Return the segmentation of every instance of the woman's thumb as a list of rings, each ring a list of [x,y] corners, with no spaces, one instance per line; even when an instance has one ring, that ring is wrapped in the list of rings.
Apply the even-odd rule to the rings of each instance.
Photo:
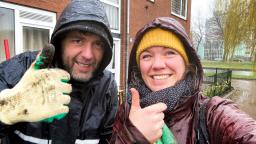
[[[132,101],[131,107],[134,109],[141,109],[140,102],[140,97],[138,92],[135,88],[131,88],[130,91],[131,91]]]

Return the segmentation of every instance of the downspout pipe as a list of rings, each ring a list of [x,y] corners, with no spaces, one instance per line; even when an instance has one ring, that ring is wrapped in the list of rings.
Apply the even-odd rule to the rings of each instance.
[[[126,29],[127,27],[126,32],[126,51],[125,49],[126,53],[126,59],[125,64],[126,66],[125,71],[126,69],[125,76],[125,97],[129,90],[128,87],[128,73],[129,57],[129,44],[130,34],[129,36],[130,28],[130,0],[127,0],[127,9],[126,24]]]

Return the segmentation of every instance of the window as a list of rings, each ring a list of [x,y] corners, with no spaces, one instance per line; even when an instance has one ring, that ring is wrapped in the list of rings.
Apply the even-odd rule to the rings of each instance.
[[[119,4],[119,0],[104,0],[106,1],[113,2],[111,3]]]
[[[4,40],[8,42],[9,45],[10,57],[28,50],[32,51],[41,49],[45,44],[49,42],[50,36],[56,23],[56,13],[27,7],[13,4],[0,1],[0,62],[5,61],[5,53],[3,43]]]
[[[113,73],[118,87],[120,86],[120,51],[121,47],[120,42],[120,11],[121,5],[120,7],[121,1],[122,0],[101,0],[101,2],[103,2],[106,12],[110,26],[112,34],[113,32],[114,40],[112,52],[113,54],[110,64],[107,67],[107,69]]]
[[[120,21],[119,23],[120,19],[120,0],[100,0],[103,2],[105,10],[106,10],[107,15],[110,25],[111,30],[115,32],[120,32]]]
[[[114,40],[112,52],[113,53],[112,58],[110,63],[107,67],[107,69],[113,73],[118,86],[120,86],[120,40],[115,38],[114,39]]]
[[[187,0],[171,0],[171,13],[176,16],[180,17],[184,19],[186,19],[187,15]]]
[[[6,8],[0,7],[0,62],[6,60],[5,51],[4,41],[6,41],[8,44],[9,48],[10,56],[13,56],[15,52],[14,41],[14,32],[15,34],[14,27],[14,10]]]
[[[42,49],[45,44],[49,42],[49,33],[50,33],[48,29],[37,28],[25,26],[23,26],[23,50],[26,51],[30,50],[31,51],[38,50]]]

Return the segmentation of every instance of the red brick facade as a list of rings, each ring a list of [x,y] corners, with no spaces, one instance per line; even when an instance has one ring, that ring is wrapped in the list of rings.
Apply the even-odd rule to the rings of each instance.
[[[60,14],[64,8],[70,0],[5,0],[5,2],[8,2],[19,5],[26,6],[34,8],[36,8],[49,11],[54,12],[58,15],[57,16],[58,18]]]
[[[187,16],[186,20],[171,14],[171,0],[154,0],[154,3],[149,0],[129,0],[130,4],[129,27],[129,33],[127,33],[127,6],[128,0],[121,0],[122,2],[121,9],[122,7],[121,18],[121,39],[122,43],[121,48],[121,79],[120,77],[121,83],[120,81],[121,88],[125,87],[126,75],[126,62],[128,65],[129,56],[128,56],[132,46],[135,35],[140,28],[145,24],[151,21],[155,18],[164,16],[165,17],[172,17],[176,19],[183,24],[183,25],[188,33],[190,32],[191,7],[191,0],[188,0]]]

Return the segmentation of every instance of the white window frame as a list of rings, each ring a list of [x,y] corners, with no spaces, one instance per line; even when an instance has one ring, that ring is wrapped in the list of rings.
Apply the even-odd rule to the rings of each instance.
[[[20,29],[19,27],[20,32],[20,36],[21,38],[20,45],[23,47],[19,47],[23,49],[19,50],[19,54],[20,53],[24,52],[23,43],[23,29],[24,25],[26,27],[36,28],[43,29],[48,29],[49,31],[49,40],[50,40],[52,32],[53,32],[53,29],[49,29],[49,27],[47,26],[40,25],[36,25],[29,23],[22,23],[21,21],[20,25]]]
[[[120,29],[121,25],[120,27],[121,23],[120,25],[121,15],[121,0],[119,0],[118,4],[112,2],[107,0],[99,0],[104,3],[118,8],[118,18],[119,16],[118,20],[119,18],[118,25],[118,30],[111,29],[111,32],[114,33],[119,33],[120,35]]]
[[[181,8],[179,9],[181,9],[180,14],[178,14],[173,11],[172,10],[172,1],[174,0],[171,0],[171,14],[181,18],[185,20],[187,19],[187,15],[188,11],[187,12],[188,6],[188,0],[184,0],[185,2],[185,16],[181,16],[183,15],[181,14],[183,10],[182,7],[183,3],[182,5],[182,0],[180,0],[181,5],[180,3]]]
[[[114,57],[115,55],[115,69],[112,69],[111,65],[112,65],[113,58],[112,58],[110,63],[107,67],[107,71],[108,70],[115,74],[115,79],[117,83],[118,89],[120,85],[120,68],[121,70],[120,65],[120,55],[121,55],[120,51],[121,47],[120,46],[121,40],[117,38],[114,38],[114,42],[113,40],[115,46],[115,50],[114,53],[115,51]]]
[[[54,28],[54,27],[56,23],[56,13],[51,12],[33,8],[18,5],[4,2],[0,2],[0,7],[7,8],[14,10],[14,18],[15,18],[14,22],[15,28],[14,26],[15,32],[15,53],[16,55],[23,52],[24,48],[23,50],[23,26],[27,26],[37,28],[49,29],[49,40]],[[20,17],[20,12],[23,11],[34,13],[51,17],[52,21],[53,22],[45,22],[34,20],[25,19]]]

